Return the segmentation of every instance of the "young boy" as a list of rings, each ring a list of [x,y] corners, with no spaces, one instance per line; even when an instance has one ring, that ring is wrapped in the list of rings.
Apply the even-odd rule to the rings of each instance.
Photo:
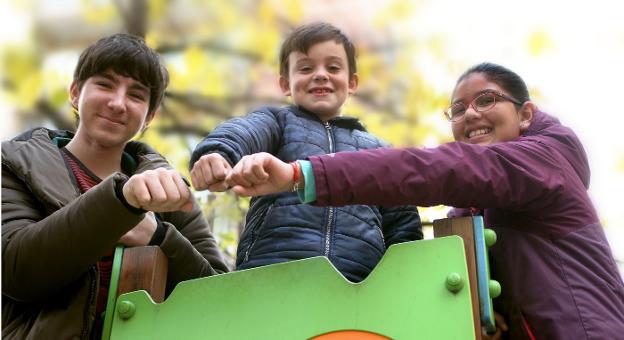
[[[100,337],[112,264],[111,250],[119,243],[129,246],[158,245],[169,259],[167,287],[169,291],[180,281],[228,271],[220,252],[187,186],[178,172],[173,171],[165,159],[145,144],[129,141],[152,120],[163,96],[168,81],[167,72],[155,51],[146,46],[142,39],[124,34],[117,34],[100,40],[83,52],[76,67],[70,90],[71,102],[80,117],[76,133],[38,128],[30,130],[2,144],[2,337],[8,339],[87,339]]]
[[[245,117],[232,119],[221,124],[198,145],[191,158],[191,176],[195,187],[199,190],[223,191],[228,189],[224,181],[227,174],[243,156],[263,152],[268,152],[287,162],[315,155],[381,147],[386,145],[367,132],[355,118],[341,116],[340,111],[348,96],[354,93],[358,85],[354,47],[351,41],[338,29],[326,23],[314,23],[296,28],[283,43],[280,54],[280,86],[285,96],[291,96],[294,105],[283,108],[268,107],[252,112]],[[326,256],[347,279],[355,282],[363,280],[378,262],[389,245],[422,238],[420,219],[416,209],[408,206],[390,208],[361,205],[322,208],[301,204],[295,192],[253,198],[251,202],[245,228],[241,236],[237,252],[237,270],[322,255]]]

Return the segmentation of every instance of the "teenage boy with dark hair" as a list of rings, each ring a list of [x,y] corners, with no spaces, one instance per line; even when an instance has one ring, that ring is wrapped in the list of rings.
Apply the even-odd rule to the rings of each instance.
[[[386,145],[367,132],[357,119],[341,116],[341,109],[348,96],[356,91],[358,83],[353,43],[338,28],[325,23],[313,23],[296,28],[283,43],[280,55],[280,86],[284,94],[292,97],[294,105],[283,108],[266,107],[255,111],[242,118],[235,118],[220,125],[198,145],[191,158],[191,177],[196,188],[200,190],[223,191],[228,189],[223,180],[243,156],[263,152],[268,152],[287,162],[315,155],[382,147]],[[377,206],[358,205],[322,208],[301,204],[295,192],[253,198],[251,202],[245,228],[241,236],[237,252],[237,270],[322,255],[326,256],[347,279],[357,282],[363,280],[371,271],[391,244],[422,238],[420,219],[415,207],[407,206],[389,208]]]
[[[36,128],[2,143],[2,336],[7,339],[75,338],[86,339],[100,337],[110,278],[113,247],[119,243],[129,246],[159,245],[169,261],[167,292],[182,280],[226,272],[227,268],[197,204],[180,174],[172,169],[165,159],[144,143],[129,141],[152,121],[168,83],[168,75],[158,55],[140,38],[124,34],[116,34],[100,40],[85,50],[78,61],[70,89],[71,102],[80,117],[76,133]]]

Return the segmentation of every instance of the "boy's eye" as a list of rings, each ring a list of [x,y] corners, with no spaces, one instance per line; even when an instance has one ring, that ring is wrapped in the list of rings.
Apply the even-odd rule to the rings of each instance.
[[[309,66],[303,66],[299,68],[299,71],[304,72],[309,72],[313,69]]]
[[[330,65],[329,67],[328,65],[328,70],[333,71],[331,72],[336,72],[341,70],[341,66],[339,65]]]
[[[136,100],[143,101],[147,100],[146,99],[146,96],[144,94],[140,93],[129,93],[130,97]]]
[[[111,88],[111,84],[109,82],[103,81],[98,81],[96,82],[95,83],[95,84],[101,87],[107,88]]]

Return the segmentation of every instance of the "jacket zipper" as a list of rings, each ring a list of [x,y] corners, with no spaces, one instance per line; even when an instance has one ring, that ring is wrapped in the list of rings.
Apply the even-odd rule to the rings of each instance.
[[[261,221],[259,226],[250,231],[252,239],[252,242],[247,250],[245,254],[244,261],[242,262],[246,263],[248,260],[250,253],[258,238],[254,236],[254,232],[257,232],[266,222],[265,220],[268,215],[270,212],[273,206],[271,204],[265,211],[260,220]]]
[[[329,257],[331,242],[331,238],[333,218],[335,208],[329,206],[328,211],[328,215],[326,227],[325,254],[326,257]],[[332,135],[332,129],[330,124],[326,121],[324,124],[326,131],[329,143],[329,152],[331,153],[335,152],[333,140]]]
[[[81,335],[81,339],[90,339],[89,332],[89,326],[88,322],[89,318],[89,311],[94,302],[96,288],[97,282],[97,270],[95,265],[90,268],[89,274],[91,283],[89,289],[87,304],[85,307],[83,318],[83,331]]]
[[[331,153],[335,152],[333,143],[333,139],[331,133],[331,129],[332,131],[331,124],[330,126],[329,122],[324,122],[324,125],[326,130],[329,143],[329,152]]]
[[[385,241],[385,237],[383,233],[382,228],[382,227],[378,225],[376,226],[382,240],[384,252],[387,248],[386,247]]]
[[[325,252],[325,256],[329,258],[330,249],[331,231],[331,227],[333,220],[333,219],[334,208],[332,207],[329,208],[328,209],[328,217],[327,222],[326,229]]]

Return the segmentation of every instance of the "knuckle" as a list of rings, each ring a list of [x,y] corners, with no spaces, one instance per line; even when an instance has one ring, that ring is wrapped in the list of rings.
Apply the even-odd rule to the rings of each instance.
[[[162,204],[167,202],[167,196],[165,195],[155,195],[155,197],[153,197],[152,202],[153,203],[157,205],[162,205]]]
[[[179,194],[179,200],[184,201],[186,201],[185,202],[189,200],[191,195],[190,194],[190,193],[187,189]]]
[[[182,198],[182,193],[177,191],[172,193],[167,197],[167,201],[172,202],[179,202]]]

